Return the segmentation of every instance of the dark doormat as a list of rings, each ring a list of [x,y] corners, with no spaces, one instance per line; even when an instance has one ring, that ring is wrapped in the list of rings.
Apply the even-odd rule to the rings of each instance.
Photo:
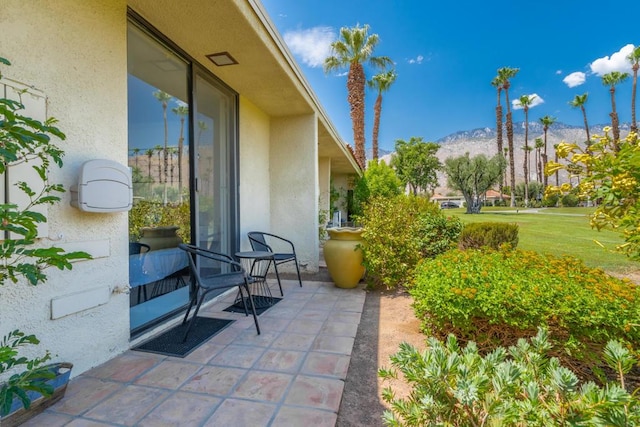
[[[197,317],[190,331],[186,342],[182,342],[185,331],[190,323],[180,324],[132,349],[134,350],[148,352],[178,357],[185,357],[210,338],[225,328],[235,320],[229,319],[219,319],[204,317]]]
[[[254,296],[254,303],[257,316],[261,314],[265,311],[279,302],[282,298]],[[223,310],[224,311],[238,313],[245,313],[244,306],[242,301],[238,301]],[[251,313],[250,304],[245,296],[244,300],[247,300],[247,310],[250,315]]]

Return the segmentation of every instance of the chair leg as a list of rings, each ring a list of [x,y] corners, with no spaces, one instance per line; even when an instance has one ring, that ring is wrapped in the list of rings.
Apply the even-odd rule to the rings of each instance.
[[[186,331],[185,332],[182,342],[186,342],[189,333],[192,327],[195,322],[196,318],[202,303],[203,303],[206,295],[206,292],[204,292],[201,297],[200,300],[197,305]],[[186,321],[186,316],[185,319]]]
[[[241,300],[243,303],[244,310],[245,314],[245,316],[248,316],[248,309],[246,299],[244,298],[243,289],[242,291],[242,286],[243,285],[239,286],[239,292]],[[246,297],[249,298],[249,297],[250,296]]]
[[[259,335],[261,334],[260,330],[257,316],[254,303],[253,298],[249,290],[249,286],[245,281],[244,285],[240,286],[244,286],[246,291],[248,295],[248,298],[250,302],[251,309],[255,324],[258,336]]]
[[[273,261],[273,263],[277,279],[281,295],[282,297],[283,295],[283,290],[281,285],[281,281],[279,275],[279,273],[277,267],[277,262],[275,261]]]
[[[297,257],[294,257],[294,262],[296,267],[299,283],[300,287],[302,287],[301,276],[300,277],[300,272],[298,264]]]
[[[198,293],[196,292],[190,300],[190,301],[189,305],[182,322],[183,326],[185,324],[188,318],[190,311],[197,299]]]

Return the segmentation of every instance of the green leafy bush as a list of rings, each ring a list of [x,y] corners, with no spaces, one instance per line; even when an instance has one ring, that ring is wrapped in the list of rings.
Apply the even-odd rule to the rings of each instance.
[[[415,285],[410,291],[414,301],[413,307],[428,334],[444,338],[451,332],[464,341],[474,340],[484,349],[513,345],[519,338],[532,335],[538,326],[548,327],[552,340],[560,344],[566,357],[588,367],[594,367],[590,357],[599,352],[607,341],[613,339],[631,343],[640,342],[640,288],[627,280],[622,280],[609,276],[601,270],[588,268],[581,261],[568,257],[560,258],[528,251],[494,251],[488,250],[452,250],[432,260],[426,260],[416,268]]]
[[[185,243],[190,241],[190,214],[189,201],[186,200],[181,203],[170,203],[165,205],[161,202],[142,200],[135,203],[129,214],[129,231],[131,241],[137,241],[141,236],[140,228],[145,227],[166,226],[175,225],[179,227],[177,233]]]
[[[371,198],[378,197],[393,197],[401,194],[401,190],[402,184],[393,168],[387,165],[384,161],[372,160],[368,164],[364,175],[355,182],[351,209],[351,213],[355,215],[361,215],[365,206]]]
[[[392,408],[383,414],[385,424],[391,426],[584,426],[631,426],[640,424],[640,401],[624,388],[624,377],[637,361],[627,349],[615,341],[607,343],[603,358],[612,370],[618,374],[618,382],[612,382],[601,388],[592,382],[581,384],[575,373],[562,365],[557,358],[548,358],[550,346],[546,331],[541,329],[529,342],[523,339],[507,350],[502,346],[482,357],[473,341],[461,348],[453,335],[449,335],[445,343],[433,338],[427,339],[427,348],[423,353],[406,343],[401,344],[399,352],[391,357],[393,369],[381,369],[378,374],[385,380],[397,378],[399,370],[413,390],[406,398],[398,398],[390,387],[384,388],[382,397]]]
[[[457,241],[462,225],[457,217],[446,218],[437,205],[424,198],[412,196],[400,195],[392,198],[382,197],[373,198],[364,207],[364,215],[358,219],[364,227],[363,238],[364,264],[367,270],[367,279],[369,286],[384,286],[390,289],[411,283],[416,264],[425,257],[432,257],[451,248]]]
[[[574,194],[569,193],[569,194],[564,195],[562,198],[562,202],[561,202],[563,207],[574,207],[578,206],[579,202],[579,197]]]
[[[542,201],[542,205],[545,207],[553,207],[557,206],[558,203],[560,198],[559,194],[552,194],[545,196]]]
[[[513,248],[517,247],[518,241],[518,225],[513,223],[481,222],[479,223],[470,223],[465,225],[460,235],[459,246],[462,249],[477,249],[487,246],[498,250],[502,245],[507,244]]]

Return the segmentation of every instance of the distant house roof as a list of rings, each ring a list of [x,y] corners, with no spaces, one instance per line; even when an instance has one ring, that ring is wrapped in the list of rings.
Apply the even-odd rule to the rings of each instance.
[[[485,198],[488,199],[500,199],[501,196],[499,192],[494,190],[488,190],[485,194]],[[502,194],[502,198],[509,199],[510,199],[510,196],[505,194]]]

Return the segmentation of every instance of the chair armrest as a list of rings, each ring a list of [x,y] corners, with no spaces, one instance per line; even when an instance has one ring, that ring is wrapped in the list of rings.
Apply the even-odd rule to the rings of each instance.
[[[289,240],[280,236],[265,232],[263,234],[270,237],[284,242],[290,245],[293,253],[295,254],[295,247],[292,241]]]

